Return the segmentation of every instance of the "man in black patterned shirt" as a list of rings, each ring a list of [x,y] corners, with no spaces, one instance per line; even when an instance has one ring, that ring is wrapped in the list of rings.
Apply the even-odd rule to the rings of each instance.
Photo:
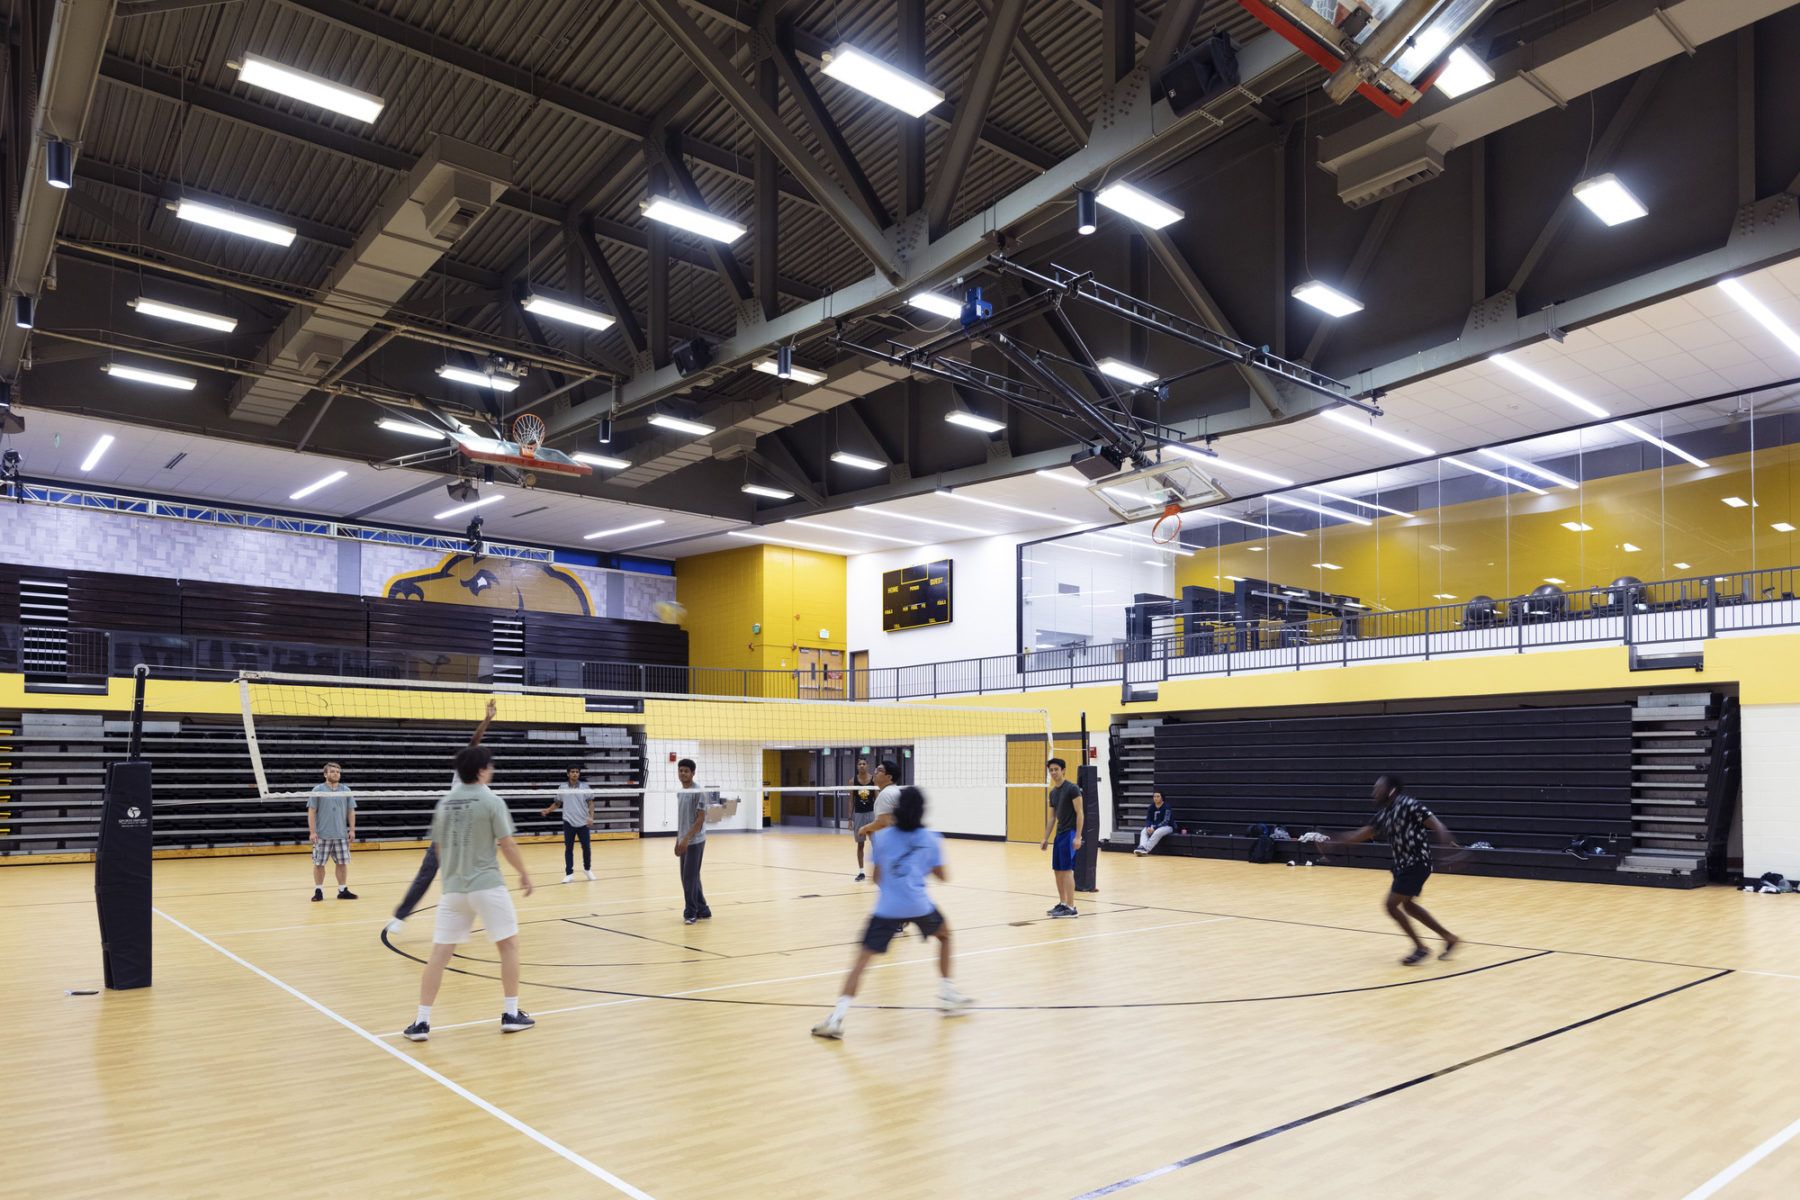
[[[1427,832],[1449,848],[1461,849],[1448,829],[1419,801],[1405,792],[1400,776],[1388,774],[1378,778],[1371,793],[1377,812],[1369,824],[1333,840],[1345,844],[1363,843],[1379,836],[1389,843],[1394,857],[1393,880],[1385,908],[1414,944],[1414,950],[1401,960],[1403,965],[1416,965],[1430,953],[1409,918],[1417,918],[1447,943],[1438,958],[1448,960],[1460,941],[1417,902],[1433,866]]]

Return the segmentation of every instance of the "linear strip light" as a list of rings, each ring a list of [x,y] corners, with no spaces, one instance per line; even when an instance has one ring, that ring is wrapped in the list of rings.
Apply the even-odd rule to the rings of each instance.
[[[1097,202],[1149,228],[1159,229],[1183,218],[1184,212],[1127,183],[1118,182],[1101,189],[1096,196]]]
[[[1411,451],[1422,456],[1430,456],[1436,453],[1428,447],[1381,428],[1367,421],[1360,421],[1337,409],[1327,409],[1320,415],[1336,424],[1385,441]]]
[[[1604,418],[1610,415],[1607,410],[1568,389],[1552,381],[1538,372],[1517,362],[1506,354],[1496,354],[1489,357],[1488,361],[1594,417]]]
[[[1493,82],[1495,75],[1489,66],[1466,48],[1459,46],[1449,55],[1444,67],[1438,75],[1432,86],[1450,98],[1456,98]]]
[[[726,243],[737,240],[747,232],[746,226],[714,214],[702,208],[683,203],[665,196],[654,196],[640,203],[641,214],[647,218],[708,239]]]
[[[794,519],[786,523],[790,525],[855,537],[866,538],[916,547],[925,544],[917,540],[848,529],[808,520]]]
[[[1088,484],[1084,478],[1080,479],[1052,470],[1041,469],[1035,472],[1036,476],[1087,490]]]
[[[658,412],[648,418],[650,424],[695,436],[704,436],[717,432],[714,426]]]
[[[846,549],[768,535],[737,530],[727,531],[727,536],[735,537],[758,542],[805,549],[843,556],[847,556],[855,552]]]
[[[434,515],[433,520],[440,520],[449,519],[505,499],[505,493],[496,492],[489,495],[454,507]]]
[[[1264,498],[1288,506],[1306,510],[1341,520],[1364,526],[1370,526],[1374,523],[1371,519],[1332,508],[1284,496],[1271,495]]]
[[[620,458],[583,451],[577,451],[570,455],[575,460],[589,465],[606,469],[622,470],[628,468],[632,465],[630,461]]]
[[[451,365],[437,367],[435,373],[442,379],[490,389],[498,393],[508,393],[519,388],[519,380],[503,375],[478,371]]]
[[[962,301],[938,293],[926,291],[913,294],[908,300],[909,306],[949,319],[961,319],[963,306]]]
[[[236,319],[161,301],[146,297],[140,296],[127,304],[141,315],[150,316],[229,333],[235,330],[238,323]]]
[[[1575,488],[1579,486],[1576,482],[1520,459],[1514,458],[1500,452],[1484,448],[1479,453],[1514,469],[1526,472],[1546,480],[1557,486]]]
[[[664,524],[665,520],[660,518],[615,528],[597,531],[584,535],[584,540],[593,540],[645,529]]]
[[[1800,336],[1742,284],[1737,278],[1721,280],[1718,286],[1747,313],[1795,354],[1800,355]]]
[[[827,377],[825,373],[798,366],[790,366],[787,378],[805,385],[814,385],[824,382]],[[754,369],[759,372],[781,378],[778,364],[772,359],[763,359],[754,364]]]
[[[442,440],[450,436],[446,431],[425,426],[416,422],[391,418],[383,418],[376,421],[377,426],[386,431],[424,438]]]
[[[245,54],[241,63],[231,64],[237,71],[241,82],[247,85],[263,88],[366,123],[374,122],[386,104],[381,97],[347,87],[293,67],[278,63],[257,54]]]
[[[1245,466],[1200,451],[1192,447],[1179,443],[1163,443],[1163,448],[1205,465],[1254,477],[1285,487],[1295,486],[1294,481],[1258,469]]]
[[[1142,387],[1151,383],[1160,378],[1156,374],[1141,367],[1113,357],[1108,357],[1096,361],[1096,368],[1103,374],[1134,386]]]
[[[179,390],[189,391],[194,389],[197,383],[197,379],[116,363],[108,363],[102,369],[114,377],[141,383]]]
[[[1704,468],[1710,466],[1707,461],[1687,452],[1672,444],[1654,435],[1631,421],[1622,420],[1613,423],[1613,428],[1621,429],[1647,443],[1655,446],[1698,467]]]
[[[549,296],[533,292],[520,303],[523,309],[536,315],[602,332],[616,323],[613,316],[601,311],[569,303]]]
[[[841,42],[821,59],[823,73],[840,82],[915,117],[920,117],[944,101],[945,94],[925,81],[845,42]]]
[[[346,477],[348,472],[344,470],[338,470],[290,494],[289,500],[301,500],[330,485]]]
[[[1003,433],[1007,427],[1004,422],[960,410],[945,413],[946,422],[972,429],[987,434]]]
[[[962,524],[866,506],[856,506],[856,511],[946,528],[982,536],[994,536],[996,531],[967,526]]]
[[[1455,457],[1447,457],[1441,461],[1449,465],[1494,479],[1506,484],[1540,495],[1548,495],[1545,490],[1515,478],[1489,470]]]
[[[1296,286],[1290,291],[1293,297],[1334,318],[1349,316],[1363,310],[1364,303],[1324,283],[1314,280]]]
[[[1219,520],[1290,536],[1301,537],[1308,536],[1303,532],[1290,530],[1276,526],[1243,518],[1236,517],[1210,510],[1199,510],[1196,515],[1204,516]]]
[[[1562,527],[1572,532],[1587,532],[1592,531],[1593,527],[1591,525],[1578,521],[1569,521],[1560,523]]]
[[[793,499],[795,492],[759,484],[747,483],[741,486],[740,492],[765,498],[782,500]]]
[[[1194,556],[1194,551],[1171,544],[1160,543],[1148,535],[1130,533],[1120,534],[1103,533],[1090,530],[1078,536],[1090,536],[1131,546],[1135,549],[1144,549],[1137,539],[1148,543],[1164,553],[1186,557]]]
[[[1123,554],[1092,547],[1057,542],[1053,544],[1056,549],[1085,553],[1106,557],[1121,558]]]
[[[96,441],[79,468],[84,473],[92,470],[115,441],[114,435],[108,434],[102,434]]]
[[[976,497],[948,489],[938,489],[937,495],[967,503],[1034,518],[1042,518],[1050,515],[1041,511],[1014,506],[1003,503]],[[1056,518],[1052,518],[1053,523],[1075,523]]]
[[[284,247],[290,246],[298,235],[295,228],[232,211],[217,205],[184,198],[174,204],[176,218]]]
[[[885,468],[890,464],[863,456],[839,450],[830,455],[830,461],[841,465],[853,467],[864,470],[880,470]]]
[[[1331,500],[1355,505],[1377,511],[1403,517],[1411,517],[1413,514],[1368,501],[1344,496],[1316,487],[1308,487],[1309,491]]]

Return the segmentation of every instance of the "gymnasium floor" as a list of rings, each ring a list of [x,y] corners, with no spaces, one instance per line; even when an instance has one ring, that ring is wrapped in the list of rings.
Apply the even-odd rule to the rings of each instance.
[[[1453,962],[1401,968],[1404,943],[1380,911],[1381,873],[1106,854],[1079,921],[1051,921],[1048,858],[1033,845],[951,841],[952,883],[936,892],[957,933],[958,981],[982,1007],[955,1021],[934,1012],[935,949],[900,941],[863,990],[842,1043],[816,1042],[807,1030],[829,1007],[874,893],[855,882],[848,835],[716,835],[703,875],[716,919],[684,927],[671,840],[595,843],[597,881],[560,885],[560,846],[526,847],[539,891],[520,903],[528,1033],[501,1036],[497,981],[450,975],[423,1046],[394,1036],[412,1017],[429,913],[386,946],[380,928],[420,857],[417,851],[358,852],[350,879],[361,901],[310,904],[310,862],[295,855],[157,862],[156,987],[114,995],[66,996],[101,979],[89,865],[0,867],[7,931],[0,994],[11,1017],[4,1196],[357,1197],[552,1195],[720,1198],[1206,1196],[1771,1198],[1800,1184],[1800,1137],[1743,1164],[1799,1118],[1800,898],[1436,876],[1424,902],[1470,943]],[[478,940],[458,966],[491,975],[491,949]]]

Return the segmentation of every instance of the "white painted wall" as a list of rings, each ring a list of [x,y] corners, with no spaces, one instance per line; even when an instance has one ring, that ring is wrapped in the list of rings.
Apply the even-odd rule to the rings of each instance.
[[[708,832],[728,830],[761,830],[761,747],[725,740],[649,738],[646,744],[646,790],[644,800],[644,833],[676,832],[678,779],[677,762],[682,757],[693,758],[697,764],[696,783],[701,788],[740,797],[739,813],[707,826]]]
[[[913,779],[927,797],[926,824],[939,832],[1004,836],[1006,832],[1006,747],[1004,735],[920,739],[914,746]]]
[[[1800,878],[1800,704],[1745,705],[1741,709],[1743,764],[1742,794],[1741,798],[1744,874],[1752,878],[1773,870],[1791,878]]]

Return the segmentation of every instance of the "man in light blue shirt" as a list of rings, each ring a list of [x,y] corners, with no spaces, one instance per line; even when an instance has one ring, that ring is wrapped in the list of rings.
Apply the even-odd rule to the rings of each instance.
[[[356,803],[352,790],[341,782],[340,764],[328,761],[323,768],[324,782],[315,786],[308,798],[308,820],[314,870],[315,890],[311,900],[323,901],[324,865],[329,860],[335,864],[338,900],[351,900],[359,898],[347,888],[347,867],[350,856],[350,842],[355,839]]]
[[[924,796],[916,786],[899,789],[892,825],[874,833],[871,869],[879,889],[878,899],[832,1015],[812,1028],[814,1036],[834,1040],[842,1038],[844,1021],[870,958],[885,953],[893,937],[910,924],[917,926],[923,939],[939,939],[940,1005],[946,1016],[960,1015],[972,1001],[955,988],[951,974],[951,942],[949,924],[931,901],[926,886],[927,876],[947,881],[941,835],[923,828]]]

